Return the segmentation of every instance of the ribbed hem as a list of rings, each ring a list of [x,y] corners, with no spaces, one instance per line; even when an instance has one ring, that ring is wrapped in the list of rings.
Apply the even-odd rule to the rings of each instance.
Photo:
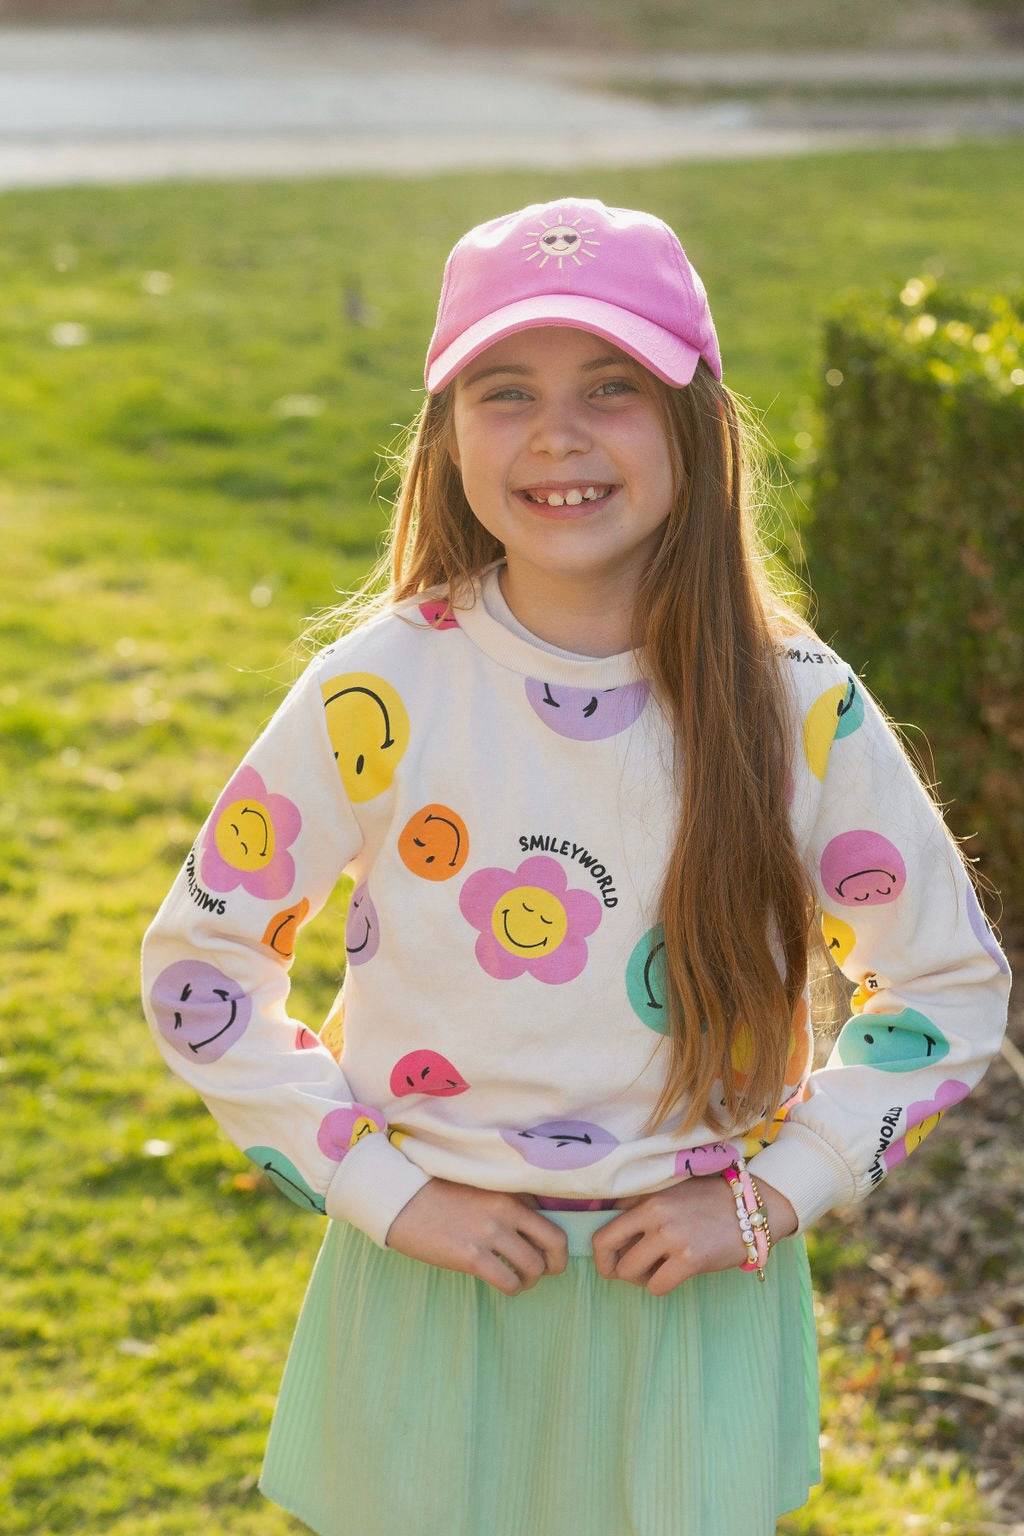
[[[859,1197],[854,1175],[840,1154],[811,1130],[789,1120],[782,1129],[777,1140],[749,1161],[751,1172],[788,1198],[797,1214],[800,1232],[834,1207],[854,1202]]]
[[[389,1227],[399,1212],[429,1180],[429,1176],[410,1162],[382,1133],[374,1133],[361,1139],[346,1155],[326,1192],[326,1212],[332,1219],[346,1221],[359,1228],[380,1247],[384,1248]]]

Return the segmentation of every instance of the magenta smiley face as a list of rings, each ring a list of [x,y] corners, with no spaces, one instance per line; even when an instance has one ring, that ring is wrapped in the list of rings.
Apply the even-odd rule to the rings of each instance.
[[[640,682],[602,691],[555,685],[529,677],[524,684],[530,705],[541,721],[560,736],[578,741],[594,741],[609,738],[627,729],[637,720],[647,702],[649,692],[646,683]]]
[[[347,964],[356,965],[369,961],[376,955],[380,940],[380,928],[377,912],[368,891],[367,885],[363,883],[355,888],[352,894],[346,923],[345,940]]]
[[[822,883],[830,898],[848,907],[881,905],[896,901],[906,885],[906,866],[900,853],[893,843],[880,834],[865,830],[853,830],[833,838],[825,848],[821,858],[820,870]]]
[[[563,1120],[540,1123],[520,1130],[502,1130],[502,1139],[534,1167],[553,1170],[578,1169],[600,1161],[618,1144],[618,1139],[606,1129],[593,1123],[574,1120]]]
[[[250,998],[237,983],[211,964],[199,961],[183,960],[168,966],[157,978],[151,994],[152,1007],[160,1032],[172,1047],[187,1060],[209,1062],[219,1059],[242,1034],[250,1022],[252,1004]]]
[[[450,1061],[438,1052],[427,1049],[419,1049],[405,1055],[395,1064],[390,1077],[390,1091],[396,1098],[418,1093],[434,1097],[452,1097],[467,1091],[469,1085]]]

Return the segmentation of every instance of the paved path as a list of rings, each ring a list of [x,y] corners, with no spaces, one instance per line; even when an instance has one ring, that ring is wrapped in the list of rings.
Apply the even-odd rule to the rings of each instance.
[[[1024,53],[974,56],[754,55],[619,59],[442,47],[407,35],[373,35],[331,24],[162,29],[0,27],[0,187],[193,177],[282,176],[326,172],[422,173],[477,166],[559,167],[788,154],[882,142],[947,142],[958,136],[1024,133]],[[729,100],[729,87],[825,81],[874,86],[873,100],[859,103],[845,92],[830,102]],[[715,88],[722,93],[712,103],[684,109],[611,93],[609,81],[636,76]],[[948,87],[951,83],[1011,87],[994,102],[977,95],[921,96],[923,86]]]

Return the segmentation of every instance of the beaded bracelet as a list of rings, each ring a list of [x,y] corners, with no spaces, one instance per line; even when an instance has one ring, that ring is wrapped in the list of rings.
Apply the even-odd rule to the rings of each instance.
[[[723,1171],[722,1175],[729,1184],[734,1199],[741,1236],[747,1251],[748,1259],[738,1267],[746,1271],[756,1271],[760,1283],[765,1281],[765,1269],[771,1249],[772,1239],[765,1206],[759,1190],[747,1169],[745,1159],[741,1157]]]

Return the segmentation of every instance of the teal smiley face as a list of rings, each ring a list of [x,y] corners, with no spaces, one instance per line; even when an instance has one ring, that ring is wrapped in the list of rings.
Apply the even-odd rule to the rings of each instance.
[[[637,1017],[649,1028],[666,1036],[670,1030],[666,1000],[667,993],[663,927],[659,924],[642,936],[634,948],[627,965],[625,981],[628,999]]]
[[[245,1149],[245,1154],[271,1181],[284,1194],[303,1209],[326,1213],[324,1198],[315,1193],[292,1162],[281,1151],[265,1146],[253,1146]]]
[[[837,1043],[838,1056],[844,1065],[864,1065],[888,1072],[908,1072],[943,1059],[949,1052],[948,1041],[933,1023],[921,1013],[909,1008],[899,1013],[879,1013],[863,1014],[845,1024]]]

